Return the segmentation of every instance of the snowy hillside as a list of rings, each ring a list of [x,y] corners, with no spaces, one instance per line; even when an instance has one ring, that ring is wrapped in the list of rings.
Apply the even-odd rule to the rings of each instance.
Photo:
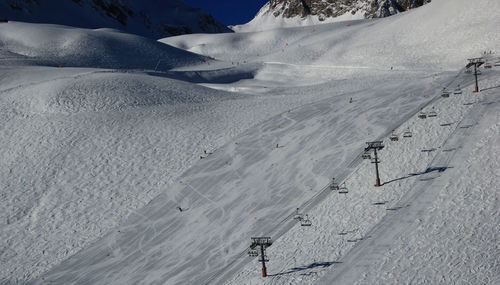
[[[41,24],[32,24],[17,22],[10,22],[0,25],[0,42],[2,46],[2,57],[1,62],[5,65],[38,65],[58,67],[92,67],[122,69],[120,68],[150,70],[168,70],[174,67],[200,64],[204,57],[165,45],[149,39],[108,29],[98,29],[94,30],[70,28],[65,26]]]
[[[140,1],[122,0],[118,1],[108,0],[95,1],[91,0],[56,1],[47,1],[27,0],[23,1],[11,0],[0,0],[0,19],[37,23],[57,24],[83,28],[112,28],[155,39],[172,35],[196,33],[211,33],[232,32],[229,28],[218,22],[209,14],[201,9],[192,8],[182,0],[170,0],[156,1],[152,0]]]
[[[263,6],[251,22],[241,25],[233,26],[232,29],[239,32],[259,31],[274,28],[288,26],[308,26],[312,25],[351,20],[377,18],[386,17],[415,8],[419,7],[432,1],[429,0],[339,0],[335,1],[319,0],[270,0],[267,4]]]
[[[170,37],[159,42],[107,29],[90,30],[63,26],[12,22],[0,24],[0,189],[0,284],[337,284],[457,283],[498,283],[498,228],[498,108],[500,22],[498,1],[436,0],[420,8],[388,18],[271,30],[260,32]],[[247,256],[251,236],[271,236],[275,242],[267,251],[269,278],[262,279],[258,261]],[[379,139],[385,140],[380,168],[383,187],[374,188],[373,165],[360,159],[366,141]],[[468,58],[484,55],[493,68],[481,69],[479,94],[473,92],[473,76],[463,70]],[[312,227],[302,227],[292,218],[297,207],[312,219]],[[332,177],[346,184],[350,192],[343,196],[328,189]],[[413,138],[388,141],[392,129],[400,136],[409,126]],[[463,93],[441,98],[442,87],[453,90],[460,84]],[[436,111],[438,116],[422,120],[415,116],[423,107],[425,112]]]
[[[398,69],[421,69],[456,70],[465,64],[464,54],[473,55],[484,50],[488,51],[498,46],[499,32],[494,28],[497,22],[497,14],[498,1],[491,0],[471,1],[460,1],[438,0],[408,12],[381,19],[363,20],[285,29],[274,29],[260,32],[208,35],[187,35],[163,39],[160,41],[194,52],[236,62],[241,58],[247,61],[276,62],[304,65],[332,66],[361,68],[388,69],[392,66]],[[218,44],[227,41],[231,44],[223,45]],[[481,10],[479,14],[469,12]]]

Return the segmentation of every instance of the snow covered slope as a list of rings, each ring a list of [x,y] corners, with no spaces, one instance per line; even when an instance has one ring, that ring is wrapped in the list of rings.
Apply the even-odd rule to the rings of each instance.
[[[84,67],[140,69],[153,70],[168,70],[174,67],[199,64],[202,62],[202,57],[158,42],[153,40],[130,34],[122,33],[116,30],[102,29],[93,30],[85,29],[78,29],[65,26],[41,24],[32,24],[17,22],[9,22],[0,24],[0,44],[2,48],[2,56],[1,61],[3,65],[39,65],[59,67]],[[161,64],[157,65],[159,60]]]
[[[112,0],[80,0],[66,1],[26,0],[22,1],[12,0],[1,0],[0,5],[0,18],[15,21],[64,25],[83,28],[113,28],[155,39],[172,35],[191,33],[211,33],[232,32],[229,28],[218,22],[209,14],[201,9],[192,8],[182,0],[164,0],[160,1],[150,0],[135,1],[127,0],[116,1]]]
[[[432,2],[429,0],[339,0],[335,1],[319,0],[270,0],[267,4],[262,7],[253,20],[248,23],[231,27],[235,31],[240,32],[259,31],[274,28],[288,26],[304,26],[359,19],[364,19],[386,17]]]
[[[408,120],[423,106],[430,104],[445,109],[436,101],[442,87],[461,83],[470,91],[471,76],[460,74],[467,58],[481,55],[484,50],[499,49],[498,18],[491,10],[499,5],[496,1],[476,1],[474,9],[466,0],[454,1],[436,0],[420,9],[385,19],[301,28],[281,29],[259,33],[240,33],[228,35],[193,35],[166,39],[167,43],[203,54],[197,55],[137,37],[109,31],[100,32],[55,26],[14,23],[0,24],[0,54],[3,64],[0,69],[0,143],[1,155],[0,180],[2,191],[0,243],[0,283],[119,284],[196,284],[229,282],[234,284],[262,282],[246,254],[251,235],[283,236],[273,246],[278,254],[271,258],[270,273],[277,274],[314,264],[325,265],[338,259],[349,260],[347,240],[338,239],[329,232],[316,238],[333,237],[339,244],[339,252],[321,243],[311,258],[293,259],[289,252],[308,250],[296,229],[290,217],[297,206],[309,211],[321,208],[320,202],[329,197],[324,190],[333,175],[342,180],[360,172],[363,177],[373,177],[370,168],[366,172],[359,156],[365,141],[385,137],[397,126],[417,126],[416,131],[423,132],[433,121],[418,126]],[[393,192],[370,197],[366,191],[354,191],[345,202],[343,216],[361,229],[367,230],[385,217],[387,210],[381,209],[373,216],[358,205],[387,197],[395,202],[411,189],[397,193]],[[425,145],[427,152],[419,152],[408,162],[421,172],[434,151],[430,151],[442,137],[435,136]],[[66,32],[53,48],[31,40],[30,28],[48,35]],[[88,35],[94,41],[65,50],[63,39]],[[302,272],[278,275],[268,282],[299,283]],[[109,38],[118,38],[118,46],[132,46],[130,53],[106,47]],[[447,118],[463,114],[468,105],[457,104]],[[100,59],[101,52],[121,60],[108,65]],[[493,91],[497,74],[493,71],[484,77]],[[63,68],[45,66],[54,59],[67,61]],[[166,64],[153,73],[160,58],[167,58]],[[461,16],[443,25],[442,18],[451,18],[451,14]],[[99,52],[89,55],[88,46],[97,46]],[[200,156],[205,149],[213,153],[200,161]],[[471,9],[481,11],[481,16],[469,16]],[[394,148],[408,151],[414,143]],[[35,56],[33,60],[22,52],[23,47]],[[496,275],[496,267],[489,267],[488,276]],[[362,189],[363,178],[352,184]],[[413,34],[402,33],[406,28],[415,29]],[[348,239],[363,239],[360,232]],[[319,254],[333,252],[327,260]],[[319,276],[305,280],[318,282]],[[368,276],[365,283],[376,283]],[[396,258],[404,249],[392,253]],[[432,28],[433,34],[420,28]],[[453,269],[444,276],[454,276]],[[442,22],[438,29],[431,25]]]
[[[399,69],[432,69],[455,70],[463,66],[465,61],[464,57],[476,55],[480,52],[498,49],[500,40],[500,32],[495,28],[499,22],[497,13],[500,3],[494,0],[466,1],[437,0],[419,8],[387,18],[318,25],[318,26],[268,30],[261,32],[209,35],[187,35],[163,39],[160,41],[191,51],[230,61],[238,61],[242,59],[247,61],[282,62],[303,65],[319,65],[387,69],[392,66]],[[230,42],[226,45],[219,44]]]
[[[491,132],[498,127],[498,87],[500,83],[497,71],[487,71],[482,81],[483,91],[481,95],[472,93],[471,75],[461,75],[453,80],[465,87],[461,95],[453,95],[448,99],[439,98],[424,108],[424,112],[437,111],[437,117],[429,117],[423,120],[415,116],[396,129],[394,133],[399,135],[399,141],[390,141],[387,137],[383,138],[386,147],[378,153],[381,160],[380,169],[383,187],[374,188],[374,167],[370,162],[364,162],[343,181],[350,193],[343,195],[327,189],[331,194],[314,210],[300,209],[312,219],[312,227],[301,227],[297,221],[291,230],[277,239],[267,251],[270,261],[268,265],[269,279],[260,278],[260,263],[255,259],[240,272],[228,280],[226,284],[355,284],[458,283],[496,284],[500,269],[495,261],[499,253],[495,242],[498,238],[498,194],[495,186],[498,181],[497,169],[498,159],[488,160],[485,156],[495,156],[499,149],[494,143],[495,137]],[[477,138],[480,132],[487,132],[492,145],[487,145],[486,141]],[[483,167],[469,164],[470,160],[481,160],[487,162]],[[469,151],[472,144],[480,145],[469,158]],[[405,138],[401,135],[409,128],[413,137]]]

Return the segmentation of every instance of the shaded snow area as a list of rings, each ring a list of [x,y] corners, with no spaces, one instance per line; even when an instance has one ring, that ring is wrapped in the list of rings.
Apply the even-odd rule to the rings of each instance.
[[[12,22],[0,24],[0,284],[399,284],[403,283],[495,284],[499,282],[498,216],[499,152],[498,146],[500,74],[498,1],[436,0],[420,8],[385,19],[268,30],[262,32],[179,36],[156,41],[107,29],[90,30],[61,26]],[[269,278],[262,278],[259,260],[247,255],[252,236],[272,236],[274,243],[267,249]],[[360,158],[367,141],[383,140],[386,147],[379,152],[382,187],[374,187],[374,165]],[[481,92],[473,93],[474,77],[464,69],[467,59],[483,55],[492,67],[479,74]],[[304,228],[293,219],[296,208],[309,216],[313,225]],[[332,176],[348,187],[347,195],[329,189]],[[437,113],[437,117],[416,118],[420,110]],[[440,97],[443,86],[452,91],[450,98]],[[388,139],[392,132],[400,136],[397,142]],[[401,137],[409,127],[413,137]],[[463,93],[452,94],[459,84]]]

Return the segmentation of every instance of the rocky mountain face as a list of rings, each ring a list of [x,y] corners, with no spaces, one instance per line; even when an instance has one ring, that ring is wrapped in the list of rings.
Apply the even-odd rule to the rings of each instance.
[[[209,14],[203,10],[193,8],[181,0],[142,0],[138,1],[130,0],[65,0],[61,1],[47,0],[0,0],[0,18],[17,21],[58,24],[86,28],[112,28],[153,38],[162,38],[167,36],[194,33],[211,33],[232,32],[229,28],[218,22]]]
[[[260,11],[258,15],[271,14],[276,17],[292,18],[293,17],[304,17],[310,15],[317,16],[320,21],[324,21],[328,18],[333,18],[350,13],[354,15],[361,12],[365,18],[374,18],[385,17],[414,8],[419,7],[432,1],[430,0],[270,0]]]

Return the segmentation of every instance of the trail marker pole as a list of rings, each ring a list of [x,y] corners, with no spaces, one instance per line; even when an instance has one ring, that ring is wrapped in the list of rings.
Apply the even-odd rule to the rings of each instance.
[[[478,81],[478,77],[477,79],[478,72],[477,68],[481,66],[481,65],[485,63],[484,59],[481,56],[480,58],[476,58],[468,59],[469,63],[466,65],[466,69],[470,68],[473,64],[474,68],[475,82],[475,93],[479,92]]]
[[[381,141],[376,141],[372,142],[367,142],[368,146],[368,147],[365,148],[365,153],[369,152],[372,150],[374,150],[374,161],[371,162],[374,163],[375,163],[376,175],[376,182],[375,186],[377,187],[381,186],[379,174],[378,164],[380,161],[378,160],[377,151],[378,150],[380,150],[384,148],[383,142]]]
[[[262,277],[267,277],[267,269],[265,263],[266,262],[270,260],[266,259],[265,250],[268,247],[272,245],[272,241],[270,237],[252,237],[252,243],[250,246],[249,256],[257,256],[257,252],[256,247],[260,246],[260,260],[258,260],[262,262]]]

